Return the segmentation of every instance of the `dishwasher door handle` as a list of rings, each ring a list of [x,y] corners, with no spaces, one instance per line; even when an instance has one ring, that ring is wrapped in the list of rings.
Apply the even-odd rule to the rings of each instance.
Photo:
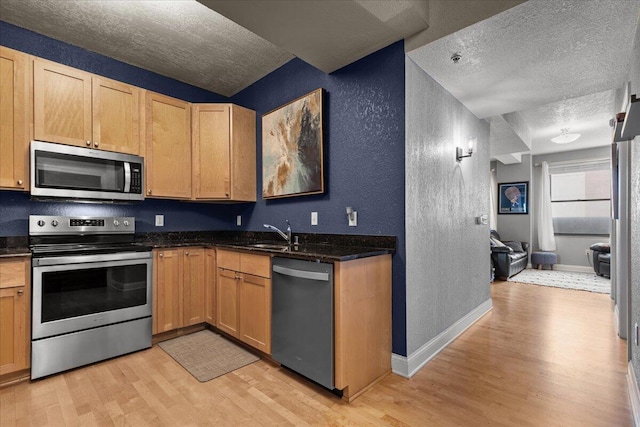
[[[277,265],[273,265],[273,271],[280,274],[299,278],[312,280],[323,281],[329,281],[329,274],[322,272],[316,272],[289,268]]]

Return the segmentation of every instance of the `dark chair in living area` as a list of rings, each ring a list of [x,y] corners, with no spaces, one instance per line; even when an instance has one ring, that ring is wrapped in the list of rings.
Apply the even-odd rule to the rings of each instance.
[[[602,276],[610,278],[610,244],[606,243],[597,243],[590,246],[590,250],[592,251],[593,267],[595,272],[598,276]]]
[[[502,241],[499,235],[495,230],[490,230],[491,257],[495,270],[495,278],[502,280],[506,280],[525,269],[528,263],[529,242]]]

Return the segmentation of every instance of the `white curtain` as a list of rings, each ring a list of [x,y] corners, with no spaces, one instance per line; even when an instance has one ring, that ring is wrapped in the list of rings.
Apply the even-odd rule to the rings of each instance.
[[[556,246],[553,225],[551,199],[549,166],[547,162],[543,160],[542,165],[542,173],[540,189],[538,216],[538,241],[540,250],[545,251],[556,251]]]

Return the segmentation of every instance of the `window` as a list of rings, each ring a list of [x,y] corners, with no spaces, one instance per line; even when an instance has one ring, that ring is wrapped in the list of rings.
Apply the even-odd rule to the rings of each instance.
[[[611,195],[611,173],[609,159],[576,163],[566,163],[550,165],[552,212],[555,234],[604,235],[609,234],[610,225]]]

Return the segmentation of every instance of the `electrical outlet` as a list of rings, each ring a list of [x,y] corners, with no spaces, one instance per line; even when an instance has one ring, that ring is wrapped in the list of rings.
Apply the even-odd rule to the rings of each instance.
[[[239,226],[243,225],[242,224],[242,217],[241,215],[237,215],[236,221],[236,225]]]
[[[350,215],[348,219],[348,225],[351,227],[356,227],[357,225],[357,211],[353,211]]]
[[[156,227],[160,227],[164,226],[164,215],[155,215],[155,225]]]
[[[318,225],[318,212],[311,212],[311,225],[316,226]]]

